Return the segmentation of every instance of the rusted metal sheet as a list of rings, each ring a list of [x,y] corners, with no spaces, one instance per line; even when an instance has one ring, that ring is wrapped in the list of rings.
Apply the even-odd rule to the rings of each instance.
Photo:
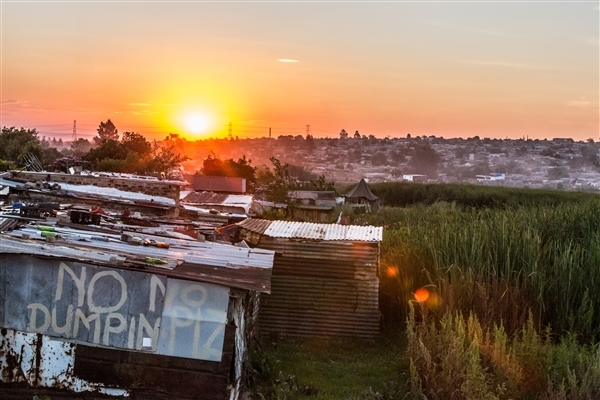
[[[278,238],[262,236],[258,244],[259,247],[275,251],[277,255],[274,262],[271,295],[261,295],[259,315],[259,324],[262,332],[276,331],[297,336],[348,336],[374,338],[380,331],[380,317],[378,301],[379,291],[378,269],[379,261],[379,242],[318,241]]]
[[[169,244],[169,249],[158,248],[150,246],[132,246],[110,235],[103,235],[108,238],[108,242],[94,241],[83,242],[72,240],[58,241],[51,243],[20,239],[23,233],[40,236],[39,231],[29,230],[12,232],[0,235],[0,253],[15,254],[31,254],[50,257],[66,258],[91,263],[99,263],[105,265],[116,264],[123,269],[130,268],[138,269],[142,267],[146,272],[159,272],[169,277],[209,282],[231,287],[269,293],[270,289],[270,279],[274,253],[267,250],[238,247],[224,244],[164,238],[158,239]],[[154,265],[145,263],[145,257],[157,258],[165,261],[166,265]]]
[[[86,264],[15,255],[6,255],[0,268],[0,323],[2,327],[27,332],[39,333],[75,342],[149,352],[166,355],[220,361],[228,302],[229,288],[210,284],[171,279],[159,275],[118,269],[98,267]]]
[[[207,191],[203,191],[201,192],[192,192],[182,199],[181,201],[189,203],[198,204],[205,204],[210,203],[215,204],[219,204],[226,200],[229,194],[211,192]]]
[[[72,373],[75,361],[75,344],[56,340],[42,334],[20,332],[11,329],[1,328],[0,333],[0,366],[1,372],[0,381],[4,383],[15,383],[24,384],[29,387],[42,387],[58,389],[66,389],[76,392],[87,392],[91,391],[114,396],[129,396],[127,390],[106,386],[79,378]]]
[[[266,220],[249,218],[245,220],[238,223],[237,224],[247,230],[251,232],[258,233],[256,234],[262,235],[271,224],[274,221]]]

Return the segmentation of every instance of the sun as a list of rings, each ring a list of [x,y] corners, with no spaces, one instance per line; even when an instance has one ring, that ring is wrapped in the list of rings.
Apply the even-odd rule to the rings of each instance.
[[[185,123],[187,128],[191,133],[198,134],[205,133],[209,128],[210,124],[210,120],[206,115],[198,114],[192,114],[187,117]]]

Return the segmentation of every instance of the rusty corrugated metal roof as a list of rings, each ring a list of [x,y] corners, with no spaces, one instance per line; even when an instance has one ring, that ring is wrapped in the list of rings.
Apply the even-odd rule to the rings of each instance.
[[[308,239],[331,241],[337,240],[374,242],[382,240],[383,227],[361,226],[352,225],[348,226],[335,224],[324,224],[289,221],[271,221],[256,219],[248,219],[237,223],[242,227],[253,232],[276,238],[285,238]]]
[[[200,192],[192,192],[182,199],[182,201],[197,204],[207,204],[205,203],[217,204],[221,203],[226,200],[229,195],[225,194],[206,191]]]
[[[257,233],[262,235],[265,231],[270,225],[274,221],[267,220],[248,218],[236,224],[252,232]]]
[[[134,246],[120,240],[120,235],[103,234],[106,241],[91,240],[81,241],[82,235],[87,238],[97,234],[83,230],[63,230],[64,239],[53,242],[43,241],[39,231],[32,227],[25,228],[0,234],[0,254],[25,254],[79,260],[77,261],[105,264],[116,264],[121,268],[142,268],[148,271],[157,271],[169,277],[215,283],[220,285],[269,293],[274,253],[268,250],[243,248],[225,244],[156,237],[158,240],[169,244],[169,249],[150,246]],[[164,261],[164,265],[146,264],[145,257],[155,258]],[[153,239],[152,235],[135,233],[135,235]]]

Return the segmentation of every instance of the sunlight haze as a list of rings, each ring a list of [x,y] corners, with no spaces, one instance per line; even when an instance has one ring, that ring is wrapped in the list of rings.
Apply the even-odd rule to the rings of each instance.
[[[133,130],[155,140],[174,132],[189,138],[228,135],[229,131],[240,138],[268,136],[270,127],[273,135],[306,135],[306,124],[314,137],[338,137],[340,130],[378,136],[434,135],[448,137],[547,138],[599,139],[599,15],[598,2],[274,2],[37,2],[1,1],[2,125],[35,128],[43,135],[69,139],[75,119],[79,136],[92,137],[100,121],[110,118],[121,132]]]

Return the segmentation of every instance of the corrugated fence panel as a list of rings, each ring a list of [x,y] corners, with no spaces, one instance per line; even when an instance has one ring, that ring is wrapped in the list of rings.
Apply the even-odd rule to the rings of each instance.
[[[271,295],[261,295],[261,306],[259,316],[260,327],[264,332],[276,331],[292,335],[325,336],[353,336],[371,338],[379,333],[378,280],[363,281],[287,276],[279,276],[273,278],[274,289]]]
[[[299,240],[280,239],[263,236],[259,243],[259,247],[275,251],[276,255],[273,270],[271,295],[261,295],[259,315],[259,325],[262,332],[271,332],[275,331],[296,336],[350,336],[370,338],[375,337],[380,329],[378,265],[379,255],[379,243]]]

